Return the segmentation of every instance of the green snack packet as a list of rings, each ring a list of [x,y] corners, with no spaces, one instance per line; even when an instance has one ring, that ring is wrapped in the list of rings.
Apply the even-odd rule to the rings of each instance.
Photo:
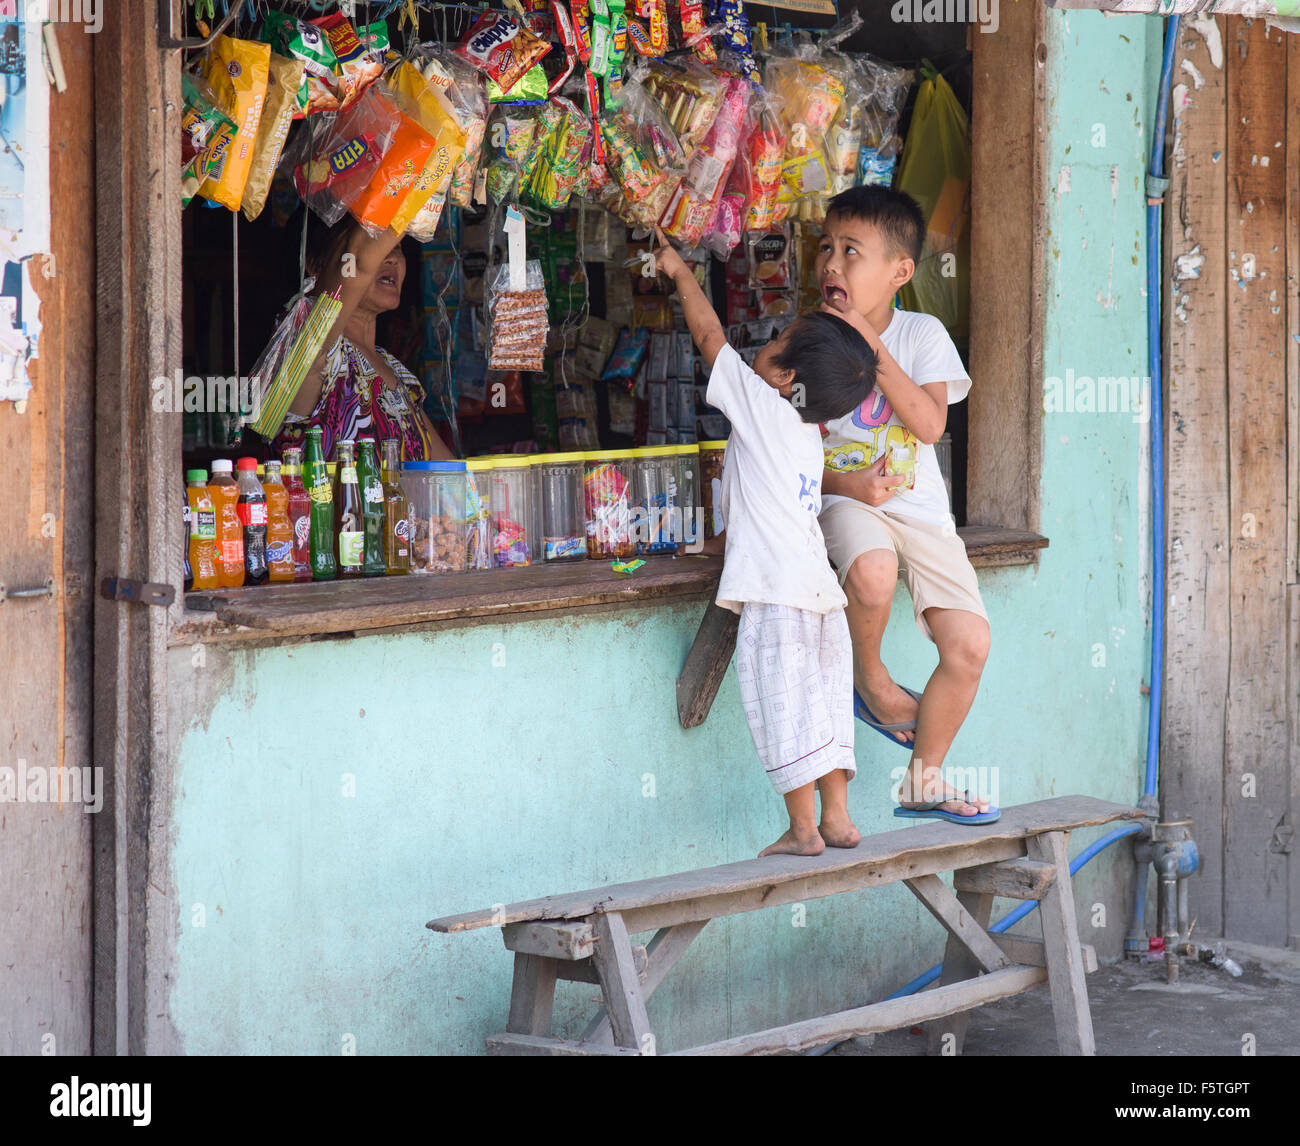
[[[304,61],[304,74],[297,98],[298,106],[302,114],[338,110],[337,83],[337,60],[334,50],[320,28],[284,12],[270,9],[263,22],[262,39],[270,44],[278,54]]]
[[[539,64],[530,68],[513,88],[504,92],[495,81],[488,77],[487,86],[489,102],[493,103],[539,105],[546,102],[548,97],[548,80],[543,67]]]

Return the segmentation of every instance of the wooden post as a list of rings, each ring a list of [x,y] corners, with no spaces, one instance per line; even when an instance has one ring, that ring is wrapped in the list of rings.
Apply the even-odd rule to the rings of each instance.
[[[635,1049],[644,1054],[654,1054],[653,1039],[640,982],[635,969],[628,933],[621,913],[599,913],[591,919],[596,939],[595,960],[616,1046]]]
[[[1059,1050],[1062,1055],[1095,1055],[1095,1044],[1086,986],[1084,962],[1079,940],[1067,851],[1068,832],[1048,832],[1030,838],[1027,842],[1029,858],[1052,863],[1056,866],[1056,880],[1040,902],[1044,946]]]
[[[557,960],[545,957],[516,951],[509,1018],[507,1028],[508,1033],[542,1036],[550,1035],[557,970]]]
[[[676,693],[680,723],[685,729],[697,726],[705,720],[734,652],[740,615],[710,602],[677,682]]]
[[[940,980],[940,987],[975,977],[981,970],[979,963],[964,943],[954,934],[950,934],[946,944]],[[953,1054],[961,1056],[968,1025],[969,1012],[962,1011],[928,1024],[928,1045],[931,1054],[943,1055],[943,1038],[950,1034],[954,1037]],[[971,914],[981,929],[987,931],[994,898],[992,894],[969,891],[958,891],[956,898],[964,909]]]

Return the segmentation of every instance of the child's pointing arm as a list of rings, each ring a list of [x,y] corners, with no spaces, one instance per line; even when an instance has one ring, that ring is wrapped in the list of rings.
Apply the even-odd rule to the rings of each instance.
[[[658,270],[672,280],[681,300],[684,315],[692,336],[707,369],[711,370],[716,356],[726,343],[725,333],[715,311],[687,265],[670,245],[660,229],[656,227],[655,234],[661,248],[654,252]]]

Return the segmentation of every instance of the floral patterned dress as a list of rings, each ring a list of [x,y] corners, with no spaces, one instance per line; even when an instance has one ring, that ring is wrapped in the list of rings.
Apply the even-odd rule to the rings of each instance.
[[[402,460],[428,460],[431,456],[432,431],[419,415],[425,392],[417,379],[399,360],[381,348],[376,348],[400,381],[398,387],[390,390],[363,350],[341,335],[326,356],[323,385],[315,407],[309,417],[289,414],[272,446],[277,456],[288,446],[305,447],[307,428],[320,425],[325,458],[332,461],[337,442],[372,435],[377,444],[386,438],[398,438],[402,444]]]

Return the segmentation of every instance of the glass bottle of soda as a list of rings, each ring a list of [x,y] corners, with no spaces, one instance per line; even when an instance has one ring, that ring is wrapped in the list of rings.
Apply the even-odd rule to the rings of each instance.
[[[337,575],[334,545],[334,524],[333,491],[323,452],[321,427],[310,427],[307,432],[306,475],[306,487],[311,502],[309,528],[309,556],[313,581],[334,580]]]
[[[187,558],[192,574],[192,589],[205,590],[218,587],[217,561],[217,530],[215,505],[207,484],[207,470],[192,469],[186,472],[186,493],[190,516]]]
[[[363,569],[365,577],[380,576],[386,573],[384,547],[384,492],[373,438],[363,437],[358,440],[357,472],[363,510],[364,552]]]
[[[312,578],[309,531],[312,501],[302,481],[302,450],[297,447],[285,448],[282,480],[287,493],[287,513],[293,536],[293,552],[294,582],[310,582]]]
[[[237,462],[239,495],[237,503],[237,510],[244,534],[245,584],[250,586],[265,583],[268,577],[267,544],[268,507],[264,491],[256,473],[258,462],[254,457],[242,457]]]
[[[381,478],[384,496],[384,548],[385,572],[389,575],[410,573],[410,548],[411,526],[408,500],[402,490],[400,482],[400,439],[390,438],[382,441],[382,463]]]
[[[239,490],[230,459],[215,459],[212,464],[212,473],[207,487],[213,502],[216,518],[217,566],[217,587],[224,588],[243,586],[245,575],[244,548],[244,532],[237,508]]]
[[[336,449],[336,469],[333,494],[334,526],[339,578],[352,578],[364,576],[364,531],[363,508],[354,453],[355,443],[350,440],[338,442]]]
[[[282,481],[280,461],[270,460],[265,465],[265,476],[262,486],[266,498],[267,518],[266,552],[269,580],[273,583],[291,583],[294,579],[293,541],[295,536],[288,515],[288,493]]]

